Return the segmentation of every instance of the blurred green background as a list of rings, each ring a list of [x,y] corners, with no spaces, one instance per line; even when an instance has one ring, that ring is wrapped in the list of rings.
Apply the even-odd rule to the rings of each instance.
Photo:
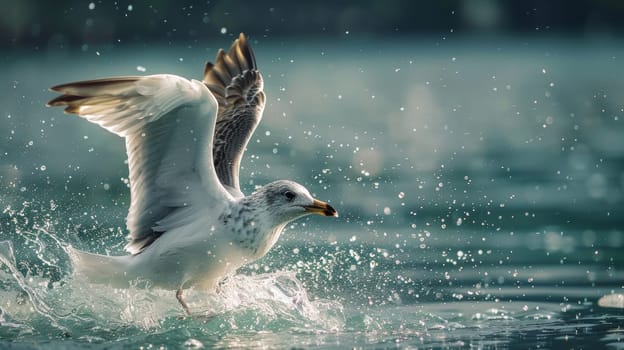
[[[223,27],[230,32],[249,32],[258,37],[295,37],[302,40],[317,37],[323,38],[341,36],[347,31],[357,35],[378,37],[402,35],[471,35],[527,35],[531,36],[566,35],[581,37],[592,35],[609,36],[621,35],[624,31],[624,3],[616,0],[595,0],[507,1],[485,0],[400,1],[396,0],[330,1],[202,1],[63,1],[59,2],[30,0],[16,1],[3,0],[0,16],[0,42],[3,47],[36,46],[42,49],[107,43],[113,45],[134,43],[143,45],[156,42],[174,42],[179,44],[204,43],[219,35]]]

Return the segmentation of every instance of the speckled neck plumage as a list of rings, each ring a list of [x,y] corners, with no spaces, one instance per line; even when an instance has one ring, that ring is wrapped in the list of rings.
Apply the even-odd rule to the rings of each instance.
[[[240,200],[232,203],[228,210],[223,213],[219,219],[231,233],[233,243],[238,245],[243,248],[249,250],[250,254],[253,258],[259,258],[265,255],[277,240],[287,222],[277,223],[274,216],[266,206],[266,195],[262,192],[257,192],[250,196],[241,198]]]

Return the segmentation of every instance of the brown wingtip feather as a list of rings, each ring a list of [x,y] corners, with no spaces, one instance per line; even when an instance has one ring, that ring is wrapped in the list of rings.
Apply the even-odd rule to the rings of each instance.
[[[80,107],[85,98],[85,97],[81,96],[67,95],[62,95],[58,97],[51,100],[45,105],[49,107],[66,106],[64,112],[68,114],[79,114]]]
[[[49,101],[46,105],[50,107],[61,106],[66,106],[65,113],[72,114],[79,114],[80,107],[87,101],[92,101],[94,97],[98,97],[98,102],[101,102],[103,96],[110,96],[120,92],[142,77],[137,76],[127,76],[123,77],[119,77],[80,81],[57,85],[50,88],[51,91],[57,92],[63,94]]]
[[[125,76],[121,77],[104,78],[89,80],[73,82],[57,85],[50,88],[50,90],[58,92],[66,93],[70,93],[71,91],[75,91],[93,88],[108,87],[121,84],[132,83],[136,81],[142,77],[139,76]]]
[[[56,106],[70,105],[71,103],[82,99],[85,97],[80,96],[70,95],[61,95],[47,102],[47,106],[51,107]]]
[[[235,39],[227,53],[222,49],[218,50],[214,63],[210,62],[206,63],[204,71],[204,84],[226,87],[232,82],[233,78],[248,70],[256,70],[257,68],[254,55],[247,38],[244,33],[240,33],[237,39]]]
[[[241,57],[249,64],[248,70],[253,70],[257,69],[255,57],[254,53],[249,44],[247,37],[242,33],[241,33],[238,40],[237,51],[240,61]]]

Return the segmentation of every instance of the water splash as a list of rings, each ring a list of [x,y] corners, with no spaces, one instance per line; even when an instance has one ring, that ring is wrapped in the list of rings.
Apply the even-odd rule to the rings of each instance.
[[[280,332],[312,329],[318,332],[334,332],[343,328],[345,320],[342,305],[336,301],[311,299],[295,272],[287,271],[250,275],[235,275],[224,281],[216,293],[190,289],[184,294],[194,314],[186,319],[172,291],[150,289],[146,281],[135,281],[129,289],[115,289],[108,286],[91,284],[79,277],[72,276],[68,253],[70,244],[54,233],[54,224],[46,218],[41,225],[35,224],[19,211],[9,213],[15,231],[9,236],[13,241],[0,241],[0,321],[3,326],[0,335],[7,339],[63,339],[69,337],[89,342],[99,342],[126,337],[135,337],[148,330],[177,329],[182,324],[195,328],[201,324],[201,334],[231,330]]]
[[[67,328],[61,325],[57,319],[65,317],[57,312],[46,301],[46,292],[45,288],[40,288],[41,283],[37,283],[35,278],[27,278],[21,274],[17,267],[13,246],[10,241],[0,241],[0,266],[6,269],[0,274],[2,285],[4,286],[3,291],[5,301],[0,307],[0,312],[3,320],[7,319],[18,318],[22,314],[31,314],[31,316],[49,321],[50,325],[64,334],[68,333]],[[28,325],[18,322],[14,323],[10,322],[15,328],[22,328],[29,329]],[[7,278],[7,271],[12,279]]]

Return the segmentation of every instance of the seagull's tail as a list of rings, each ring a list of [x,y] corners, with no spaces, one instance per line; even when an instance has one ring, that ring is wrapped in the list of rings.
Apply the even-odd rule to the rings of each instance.
[[[85,252],[69,247],[68,251],[75,275],[86,277],[89,282],[100,284],[107,284],[117,288],[126,288],[130,286],[129,281],[134,277],[129,274],[132,262],[132,256],[107,256]]]

